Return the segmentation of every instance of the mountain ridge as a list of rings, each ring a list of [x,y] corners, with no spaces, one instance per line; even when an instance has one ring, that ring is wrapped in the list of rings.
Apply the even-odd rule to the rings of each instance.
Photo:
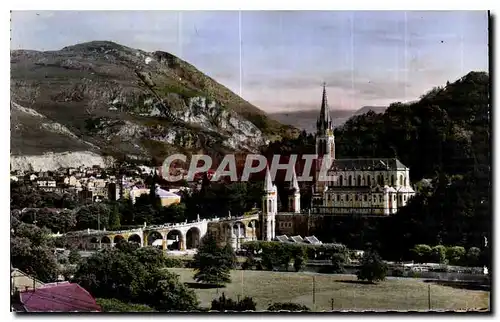
[[[302,130],[305,130],[309,133],[316,133],[316,122],[319,115],[319,104],[318,106],[318,110],[308,110],[288,112],[284,112],[270,113],[269,116],[284,124],[289,124]],[[341,127],[347,120],[353,116],[364,114],[370,111],[377,113],[384,113],[388,107],[382,106],[365,106],[356,110],[330,110],[330,114],[333,120],[334,127]]]
[[[51,51],[11,50],[11,129],[11,153],[17,155],[42,155],[47,152],[89,151],[120,158],[125,157],[159,160],[174,152],[196,153],[200,152],[219,155],[232,151],[257,151],[260,146],[271,140],[297,134],[298,130],[268,117],[266,113],[245,100],[183,60],[169,53],[162,51],[147,52],[107,41],[94,41],[74,45]],[[36,112],[44,118],[34,117]]]

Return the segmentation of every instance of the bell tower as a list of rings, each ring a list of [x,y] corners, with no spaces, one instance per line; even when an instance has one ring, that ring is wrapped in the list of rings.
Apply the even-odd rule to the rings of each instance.
[[[323,91],[320,115],[317,121],[316,144],[316,154],[318,158],[316,164],[315,179],[316,183],[315,188],[315,192],[321,194],[324,189],[324,182],[318,181],[321,168],[322,161],[329,163],[335,159],[335,143],[333,123],[329,111],[326,90],[326,84],[323,82]]]
[[[288,203],[289,211],[295,213],[300,213],[301,209],[300,202],[300,191],[296,175],[295,169],[294,168],[292,175],[293,175],[292,180],[290,183],[290,193],[288,199]]]
[[[272,182],[268,167],[266,170],[266,175],[264,183],[264,195],[262,198],[262,211],[260,216],[260,223],[262,240],[268,241],[272,241],[275,237],[275,216],[277,212],[277,187]]]

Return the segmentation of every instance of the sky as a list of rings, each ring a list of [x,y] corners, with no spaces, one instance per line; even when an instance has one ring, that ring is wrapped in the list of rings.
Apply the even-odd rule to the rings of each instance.
[[[93,40],[108,40],[127,46],[148,51],[160,50],[169,52],[185,60],[261,109],[269,113],[319,109],[321,103],[322,83],[326,83],[329,107],[333,110],[356,110],[364,106],[386,106],[395,101],[413,101],[432,88],[455,80],[471,71],[488,71],[488,14],[484,11],[82,11],[13,11],[11,17],[11,49],[57,50],[70,45]]]

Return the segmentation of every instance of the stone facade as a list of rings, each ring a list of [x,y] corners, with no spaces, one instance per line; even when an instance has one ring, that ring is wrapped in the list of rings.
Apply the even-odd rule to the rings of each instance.
[[[328,214],[390,215],[396,213],[398,209],[404,206],[415,193],[410,184],[409,169],[396,158],[388,159],[335,159],[335,141],[332,121],[330,117],[325,87],[324,87],[320,116],[317,123],[316,144],[316,152],[319,161],[316,163],[315,180],[312,209],[312,213]],[[321,167],[328,167],[327,173],[329,180],[320,177]]]

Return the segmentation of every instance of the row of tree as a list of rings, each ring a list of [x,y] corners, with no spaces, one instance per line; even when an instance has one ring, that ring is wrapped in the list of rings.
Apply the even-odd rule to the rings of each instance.
[[[461,246],[454,246],[446,247],[442,245],[437,245],[433,247],[423,244],[419,244],[410,250],[413,255],[413,260],[418,263],[430,263],[428,262],[464,266],[478,267],[485,264],[484,258],[486,250],[480,251],[482,250],[476,247],[472,247],[467,250]]]
[[[41,227],[46,227],[54,233],[63,233],[74,230],[99,229],[115,230],[123,227],[142,226],[145,222],[149,224],[159,224],[180,222],[196,220],[198,216],[202,219],[224,216],[230,212],[234,216],[242,215],[261,203],[262,189],[262,184],[254,182],[240,182],[228,184],[206,182],[202,186],[202,190],[189,193],[181,193],[182,202],[168,207],[162,207],[159,200],[154,193],[137,198],[134,205],[130,200],[116,201],[106,201],[88,204],[79,204],[71,194],[60,195],[56,193],[42,191],[27,185],[21,185],[15,184],[11,186],[11,211],[16,218],[26,223],[36,224]],[[152,188],[156,181],[150,181]]]

